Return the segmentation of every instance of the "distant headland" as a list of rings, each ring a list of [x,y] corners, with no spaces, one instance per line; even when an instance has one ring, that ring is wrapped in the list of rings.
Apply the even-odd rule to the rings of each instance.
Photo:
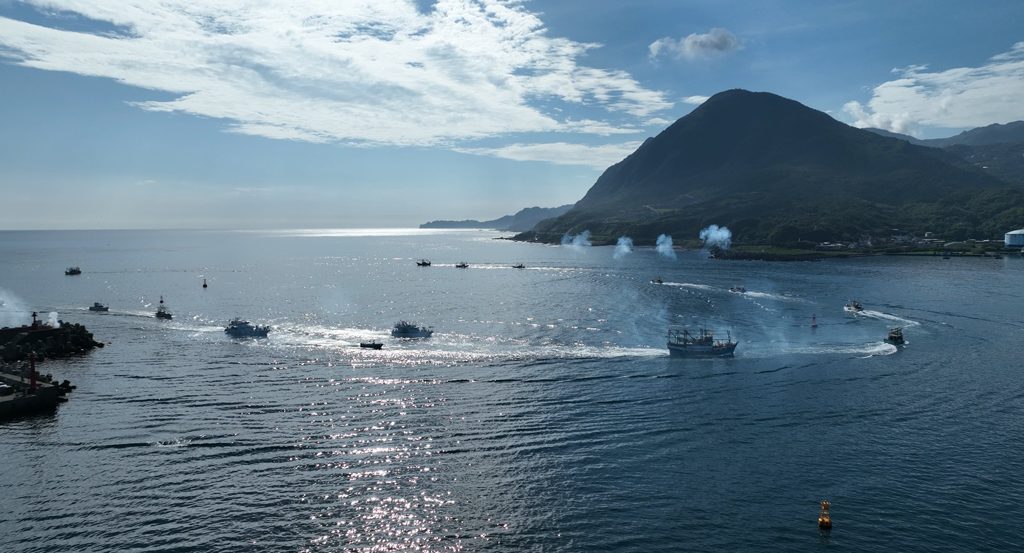
[[[461,221],[448,221],[444,220],[432,221],[419,226],[424,229],[485,229],[506,230],[518,232],[530,230],[541,221],[559,216],[567,212],[572,208],[574,204],[569,204],[558,207],[550,208],[533,207],[525,208],[515,214],[488,221],[465,220]]]
[[[978,128],[935,143],[853,127],[794,101],[770,93],[730,90],[716,95],[654,137],[648,139],[632,154],[606,170],[581,200],[562,214],[544,220],[517,235],[514,240],[559,243],[565,236],[588,231],[592,244],[615,244],[619,237],[629,237],[637,245],[653,245],[661,234],[675,236],[676,244],[699,246],[698,233],[712,224],[728,227],[738,249],[777,248],[821,255],[823,244],[854,244],[869,250],[882,246],[890,248],[929,239],[940,250],[946,243],[1000,241],[1006,233],[1024,226],[1024,122]]]

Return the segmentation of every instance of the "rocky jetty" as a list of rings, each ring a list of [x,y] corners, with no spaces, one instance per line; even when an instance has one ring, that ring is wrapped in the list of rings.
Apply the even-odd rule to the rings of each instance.
[[[103,343],[96,341],[91,333],[82,325],[60,321],[57,327],[36,323],[25,326],[0,328],[0,361],[11,363],[27,360],[30,353],[35,353],[37,362],[50,358],[59,358],[83,353],[97,347],[104,347]]]

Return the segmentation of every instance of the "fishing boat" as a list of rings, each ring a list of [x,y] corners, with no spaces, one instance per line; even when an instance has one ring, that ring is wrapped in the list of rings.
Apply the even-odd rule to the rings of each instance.
[[[854,300],[850,300],[844,307],[845,310],[855,313],[863,312],[863,307],[860,302]]]
[[[888,334],[884,341],[887,343],[898,346],[900,345],[904,345],[905,341],[903,336],[901,327],[896,327],[891,329]]]
[[[695,335],[684,329],[670,328],[667,335],[667,346],[671,356],[676,357],[732,356],[739,342],[731,341],[731,333],[727,332],[727,340],[714,339],[713,332],[701,327]]]
[[[247,321],[237,318],[233,318],[225,329],[225,333],[233,337],[266,337],[271,329],[267,326],[254,325]]]
[[[159,319],[172,320],[172,314],[165,308],[164,301],[161,294],[158,307],[156,312],[155,317]]]
[[[102,304],[98,302],[94,302],[94,304],[88,308],[89,311],[98,312],[109,312],[109,307]]]
[[[423,267],[427,267],[431,266],[431,261],[426,259],[422,259],[416,262],[417,266]]]
[[[745,287],[742,285],[734,285],[728,290],[731,292],[735,293],[742,294],[746,292]]]
[[[512,268],[517,269],[524,269],[525,267],[525,265],[520,263],[521,264],[516,264],[512,266]]]
[[[78,267],[70,267],[66,269],[65,274],[67,276],[80,275],[82,272],[80,268]]]
[[[651,280],[652,285],[653,284],[663,284],[663,281],[660,276],[658,276]]]
[[[468,268],[469,266],[469,264],[465,262],[460,262],[455,265],[456,268]]]
[[[395,325],[392,331],[392,336],[398,338],[423,338],[430,337],[433,333],[433,327],[421,327],[413,323],[405,321],[398,321]]]
[[[811,328],[816,328],[818,327],[818,323],[816,321],[816,314],[812,314],[812,317]]]
[[[383,344],[374,340],[369,341],[371,342],[360,342],[360,348],[365,348],[378,350],[382,348]]]

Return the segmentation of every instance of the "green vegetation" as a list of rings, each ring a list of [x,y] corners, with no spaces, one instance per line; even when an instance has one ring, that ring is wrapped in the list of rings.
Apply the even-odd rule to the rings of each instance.
[[[659,234],[670,234],[677,243],[696,240],[701,229],[713,224],[730,228],[735,243],[783,247],[824,242],[856,242],[863,237],[886,238],[896,234],[923,237],[927,231],[944,240],[1000,239],[1006,231],[1024,227],[1024,191],[1013,182],[998,180],[968,160],[941,149],[918,146],[851,127],[800,104],[771,94],[732,90],[716,95],[604,173],[576,206],[560,217],[542,222],[516,239],[558,243],[563,235],[590,230],[594,244],[612,244],[621,236],[630,236],[637,245],[653,245]]]

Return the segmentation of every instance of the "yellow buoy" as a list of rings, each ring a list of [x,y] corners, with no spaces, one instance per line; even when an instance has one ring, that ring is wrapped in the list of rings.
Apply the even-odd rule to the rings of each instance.
[[[826,530],[830,530],[832,527],[832,523],[830,515],[830,501],[821,501],[821,511],[819,517],[818,523],[820,529]]]

